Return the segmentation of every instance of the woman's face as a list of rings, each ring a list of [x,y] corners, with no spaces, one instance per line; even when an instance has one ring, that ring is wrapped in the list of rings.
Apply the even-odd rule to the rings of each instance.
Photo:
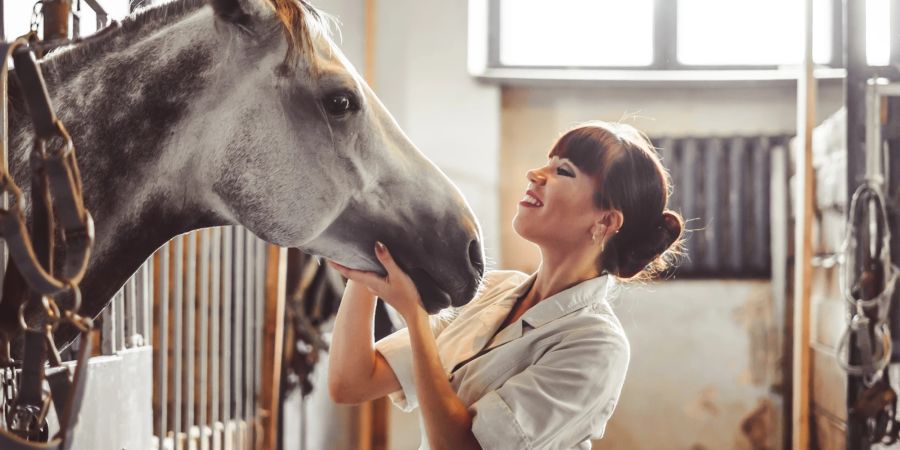
[[[587,245],[591,242],[591,228],[597,219],[600,211],[593,205],[594,184],[593,179],[587,174],[581,171],[568,159],[553,156],[545,166],[528,171],[526,176],[529,182],[525,193],[517,208],[517,213],[513,220],[513,226],[516,232],[524,238],[541,246],[556,246]]]

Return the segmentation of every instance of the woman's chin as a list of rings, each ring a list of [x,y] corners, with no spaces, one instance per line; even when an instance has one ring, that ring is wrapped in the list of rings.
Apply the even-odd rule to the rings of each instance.
[[[513,229],[517,235],[530,242],[536,243],[534,239],[533,233],[530,233],[527,226],[523,223],[524,221],[517,215],[513,218],[512,226],[513,224]]]

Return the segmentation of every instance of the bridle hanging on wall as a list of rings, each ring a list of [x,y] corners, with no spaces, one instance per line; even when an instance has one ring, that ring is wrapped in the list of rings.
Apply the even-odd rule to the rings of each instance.
[[[0,171],[0,191],[14,197],[13,205],[7,209],[0,208],[0,236],[5,240],[11,261],[4,277],[4,296],[0,301],[5,310],[17,311],[17,322],[0,321],[0,366],[21,368],[15,394],[5,413],[6,430],[0,430],[0,448],[11,450],[44,449],[68,449],[84,395],[87,378],[87,360],[91,353],[91,320],[79,315],[81,300],[78,285],[85,273],[93,240],[93,222],[83,203],[81,182],[72,141],[65,128],[55,115],[40,69],[27,39],[20,38],[0,46],[4,58],[0,71],[0,87],[3,100],[2,117],[3,136],[1,142],[4,159]],[[15,63],[16,72],[34,127],[34,146],[29,159],[32,173],[32,228],[30,234],[26,226],[23,195],[10,174],[6,157],[8,153],[7,108],[8,62],[11,57]],[[53,339],[53,332],[61,324],[70,324],[80,331],[80,345],[73,374],[62,362]],[[60,274],[54,274],[54,237],[58,228],[61,232],[65,249]],[[21,363],[11,360],[9,343],[19,334],[24,334],[25,350]],[[51,402],[60,420],[60,430],[52,439],[48,436],[46,419]],[[20,296],[12,296],[8,285],[23,281],[31,291],[27,302]],[[29,307],[41,309],[45,316],[37,323],[28,323],[26,313]],[[72,296],[70,304],[62,305],[62,295]],[[50,386],[50,395],[44,393],[44,379]],[[48,360],[51,368],[44,368]]]
[[[885,162],[887,156],[881,136],[882,96],[900,94],[897,85],[884,85],[875,80],[870,80],[867,93],[867,120],[865,178],[851,198],[846,233],[839,259],[841,264],[839,278],[841,294],[849,304],[848,325],[836,348],[836,357],[840,365],[849,376],[860,377],[863,388],[848,412],[848,421],[854,420],[860,423],[869,443],[890,445],[900,440],[900,421],[896,420],[898,398],[890,383],[889,366],[892,356],[892,340],[888,322],[891,302],[900,273],[900,268],[891,261],[891,233],[885,192],[889,182],[885,168],[890,166]]]

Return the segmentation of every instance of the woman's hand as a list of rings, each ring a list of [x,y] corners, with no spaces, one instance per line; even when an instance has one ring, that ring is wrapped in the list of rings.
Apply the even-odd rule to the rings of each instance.
[[[398,266],[387,248],[381,242],[376,242],[375,249],[375,255],[385,268],[387,272],[387,277],[381,277],[376,273],[351,269],[331,261],[328,263],[337,270],[346,278],[363,285],[399,312],[405,319],[410,317],[423,308],[418,290],[410,277]]]

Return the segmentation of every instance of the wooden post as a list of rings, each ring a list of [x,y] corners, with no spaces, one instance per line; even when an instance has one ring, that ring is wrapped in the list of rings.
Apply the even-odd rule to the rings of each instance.
[[[278,444],[279,400],[282,366],[285,312],[285,295],[287,260],[287,249],[268,244],[267,258],[266,287],[263,340],[262,382],[260,397],[260,406],[262,413],[262,450],[275,450]]]
[[[815,106],[815,83],[812,61],[812,0],[804,0],[804,54],[802,68],[798,81],[797,98],[797,116],[796,175],[797,185],[796,200],[794,291],[793,324],[792,449],[797,450],[808,450],[810,443],[810,392],[811,388],[810,357],[810,313],[812,241],[813,201],[812,136]]]
[[[361,440],[359,449],[380,450],[387,450],[389,439],[388,435],[390,411],[390,402],[384,397],[367,403],[360,408],[360,424],[364,424],[359,431]],[[368,85],[374,90],[376,81],[376,9],[377,5],[376,0],[364,0],[365,16],[365,21],[364,77]]]

